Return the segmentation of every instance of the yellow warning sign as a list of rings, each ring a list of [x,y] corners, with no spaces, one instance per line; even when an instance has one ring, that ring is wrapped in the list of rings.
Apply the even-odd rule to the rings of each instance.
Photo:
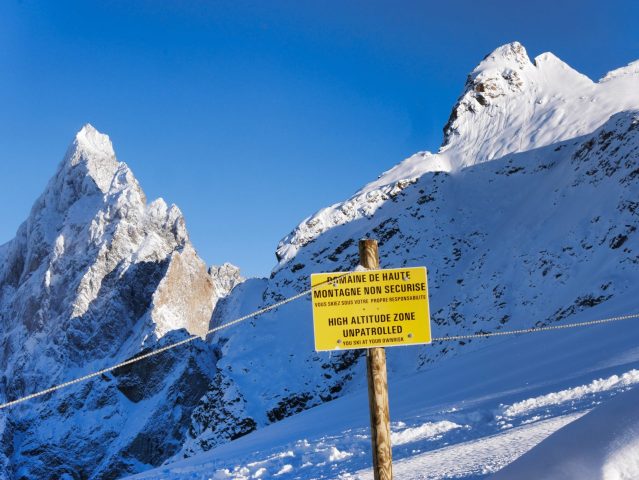
[[[427,274],[425,266],[399,269],[369,270],[349,273],[345,272],[319,273],[311,276],[315,347],[317,351],[423,344],[431,343],[430,319],[428,299]]]

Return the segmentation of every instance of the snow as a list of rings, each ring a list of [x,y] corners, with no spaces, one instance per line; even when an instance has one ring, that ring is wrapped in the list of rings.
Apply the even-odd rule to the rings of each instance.
[[[589,134],[604,124],[615,113],[631,110],[639,110],[639,61],[611,72],[597,83],[573,69],[551,53],[543,53],[531,61],[522,45],[516,41],[498,48],[484,59],[471,73],[463,93],[454,107],[449,122],[446,126],[444,143],[438,153],[420,152],[408,158],[369,183],[347,200],[323,209],[302,221],[292,232],[281,240],[277,248],[279,262],[273,272],[277,272],[296,256],[299,249],[330,229],[373,215],[386,202],[412,182],[430,172],[456,172],[466,167],[501,158],[509,154],[533,150]]]
[[[408,428],[398,431],[391,431],[391,438],[392,444],[397,446],[419,441],[420,440],[439,437],[443,434],[453,429],[462,428],[462,426],[450,421],[441,421],[439,422],[427,422],[416,427]]]
[[[573,423],[551,435],[533,449],[492,477],[496,480],[516,478],[522,480],[532,479],[539,480],[558,480],[569,479],[592,480],[632,480],[639,477],[639,390],[636,389],[616,396]]]
[[[107,193],[110,189],[112,181],[119,166],[110,140],[108,136],[100,133],[91,124],[86,124],[76,135],[75,140],[69,148],[63,162],[67,163],[69,168],[75,167],[83,162],[93,180],[103,193]]]
[[[284,474],[289,473],[293,471],[293,469],[292,465],[288,464],[285,464],[276,474],[275,472],[275,476],[280,476]]]
[[[573,330],[562,330],[501,339],[493,338],[482,341],[482,347],[442,361],[426,370],[408,375],[396,373],[388,376],[395,477],[405,480],[459,478],[473,479],[484,478],[511,463],[554,433],[583,417],[599,405],[605,406],[626,395],[636,376],[639,363],[635,345],[639,339],[639,321]],[[372,479],[366,388],[301,413],[195,457],[178,461],[136,476],[131,479],[200,480],[228,471],[228,479],[249,478],[260,469],[266,469],[263,479],[278,472],[287,464],[292,468],[278,479],[315,479],[326,478],[348,480]],[[504,409],[514,405],[526,405],[532,408],[518,408],[514,416],[504,421]],[[334,451],[350,454],[347,458],[330,458]],[[633,401],[626,402],[629,409],[639,393],[636,389],[631,391]],[[557,397],[567,401],[551,402],[540,400]],[[365,377],[365,367],[360,365],[358,375]],[[526,478],[511,474],[502,478]]]
[[[604,82],[596,83],[570,67],[551,53],[542,53],[531,62],[524,47],[516,41],[498,48],[481,62],[471,73],[464,92],[453,109],[454,117],[447,126],[445,143],[440,152],[447,152],[454,169],[489,161],[511,153],[530,150],[587,134],[598,128],[616,112],[639,108],[639,75],[629,75],[622,78],[614,73]]]
[[[607,378],[594,380],[589,384],[571,388],[532,398],[510,405],[502,407],[502,412],[504,416],[509,417],[522,416],[520,415],[527,414],[536,409],[559,405],[584,398],[584,396],[616,389],[632,386],[639,382],[639,370],[632,370],[621,375],[613,375]]]
[[[394,463],[393,472],[396,478],[405,480],[447,479],[460,478],[482,478],[488,474],[496,472],[525,453],[528,449],[567,424],[579,418],[582,414],[573,414],[550,419],[537,423],[530,427],[519,427],[472,442],[467,442],[412,456]],[[352,474],[346,474],[339,476],[340,480],[373,480],[373,475],[371,469],[365,469]]]
[[[614,70],[607,73],[599,82],[604,82],[608,81],[622,77],[634,77],[639,75],[639,60],[627,64],[629,65]]]

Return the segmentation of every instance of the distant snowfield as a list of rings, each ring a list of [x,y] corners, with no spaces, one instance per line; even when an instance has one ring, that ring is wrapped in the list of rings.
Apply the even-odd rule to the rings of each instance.
[[[639,319],[620,323],[573,330],[531,334],[503,339],[486,339],[481,349],[446,360],[429,370],[401,378],[389,378],[395,478],[406,480],[457,478],[471,479],[486,478],[516,460],[551,435],[580,418],[587,419],[614,397],[622,398],[639,380],[639,352],[636,347],[639,336]],[[203,454],[132,477],[136,479],[230,479],[239,480],[261,478],[371,480],[367,392],[362,390],[294,416]],[[543,469],[538,469],[534,478],[543,479]],[[624,445],[633,445],[625,433]],[[593,476],[608,479],[633,477]],[[619,455],[628,457],[628,452],[619,450]],[[590,434],[598,435],[596,427]],[[516,475],[503,478],[520,478]]]

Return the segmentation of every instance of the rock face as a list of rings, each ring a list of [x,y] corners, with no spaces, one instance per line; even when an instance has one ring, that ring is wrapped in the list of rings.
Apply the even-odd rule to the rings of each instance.
[[[79,132],[51,181],[12,241],[0,247],[0,363],[3,367],[0,382],[0,400],[9,400],[118,362],[156,345],[189,334],[205,336],[215,303],[241,281],[238,270],[229,265],[209,271],[190,243],[181,211],[159,199],[147,205],[145,195],[127,165],[116,160],[109,138],[88,125]],[[3,412],[0,421],[0,435],[4,440],[0,449],[0,478],[98,478],[111,478],[161,462],[181,447],[192,409],[215,380],[213,352],[202,340],[185,348],[90,382],[57,393],[47,402],[29,404]]]
[[[444,144],[438,153],[420,152],[402,162],[343,202],[327,207],[301,222],[277,247],[278,263],[270,279],[246,281],[219,304],[213,321],[223,322],[306,289],[311,273],[352,270],[358,263],[358,239],[372,236],[380,241],[381,267],[428,266],[433,329],[436,337],[544,325],[569,319],[579,321],[627,311],[639,277],[639,254],[636,237],[639,226],[639,81],[636,64],[614,71],[596,83],[572,69],[549,52],[531,61],[522,45],[514,43],[496,49],[473,70],[445,128]],[[221,376],[243,399],[233,404],[260,427],[337,397],[365,384],[365,368],[361,350],[315,354],[312,339],[311,304],[307,298],[213,336],[221,356],[217,363]],[[392,376],[413,372],[449,355],[463,353],[483,344],[475,340],[387,350]],[[190,428],[187,448],[178,456],[195,454],[219,444],[209,421],[207,429]]]

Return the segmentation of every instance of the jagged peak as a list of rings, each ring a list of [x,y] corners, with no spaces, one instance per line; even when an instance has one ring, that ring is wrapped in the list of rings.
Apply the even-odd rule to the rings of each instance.
[[[575,71],[575,70],[557,56],[551,52],[544,52],[534,58],[533,63],[536,68],[541,69],[546,68],[549,66],[555,66],[564,69],[569,69]]]
[[[509,68],[524,68],[532,64],[525,48],[521,43],[516,41],[501,46],[496,49],[485,57],[473,71],[473,73],[478,73],[488,69],[496,68],[500,69]]]
[[[456,106],[467,96],[473,97],[480,105],[485,106],[489,105],[492,98],[520,92],[528,82],[528,78],[534,72],[535,68],[522,44],[518,42],[513,42],[499,47],[485,57],[470,74],[467,81],[462,95]]]
[[[551,52],[544,52],[534,58],[533,62],[535,66],[539,67],[545,64],[559,64],[569,66],[565,62]]]
[[[148,205],[146,211],[149,220],[164,229],[169,229],[173,234],[178,242],[182,244],[187,243],[189,238],[185,220],[182,212],[178,206],[174,204],[168,205],[161,196]]]
[[[68,221],[77,225],[88,223],[99,210],[110,218],[130,218],[143,213],[146,206],[146,197],[134,175],[125,163],[117,161],[109,137],[99,132],[92,125],[88,124],[77,132],[64,157],[44,191],[35,202],[25,224],[29,231],[39,229],[46,233],[47,241],[52,242],[56,232]]]
[[[86,167],[86,173],[93,179],[100,190],[104,193],[108,192],[113,178],[119,166],[119,162],[117,161],[111,141],[108,135],[99,132],[91,124],[87,123],[80,129],[69,147],[62,163],[61,168],[70,169],[82,164]]]
[[[108,135],[101,133],[89,123],[87,123],[79,130],[75,137],[76,142],[81,145],[83,149],[93,151],[97,153],[101,153],[106,156],[114,157],[115,156],[111,140]]]
[[[639,79],[639,61],[609,73],[598,83],[577,71],[550,52],[540,54],[531,62],[525,49],[520,43],[514,42],[498,48],[484,58],[471,73],[444,129],[444,139],[438,154],[446,152],[449,156],[453,170],[497,158],[506,154],[542,146],[561,140],[589,133],[616,112],[636,108],[639,100],[635,81]]]

